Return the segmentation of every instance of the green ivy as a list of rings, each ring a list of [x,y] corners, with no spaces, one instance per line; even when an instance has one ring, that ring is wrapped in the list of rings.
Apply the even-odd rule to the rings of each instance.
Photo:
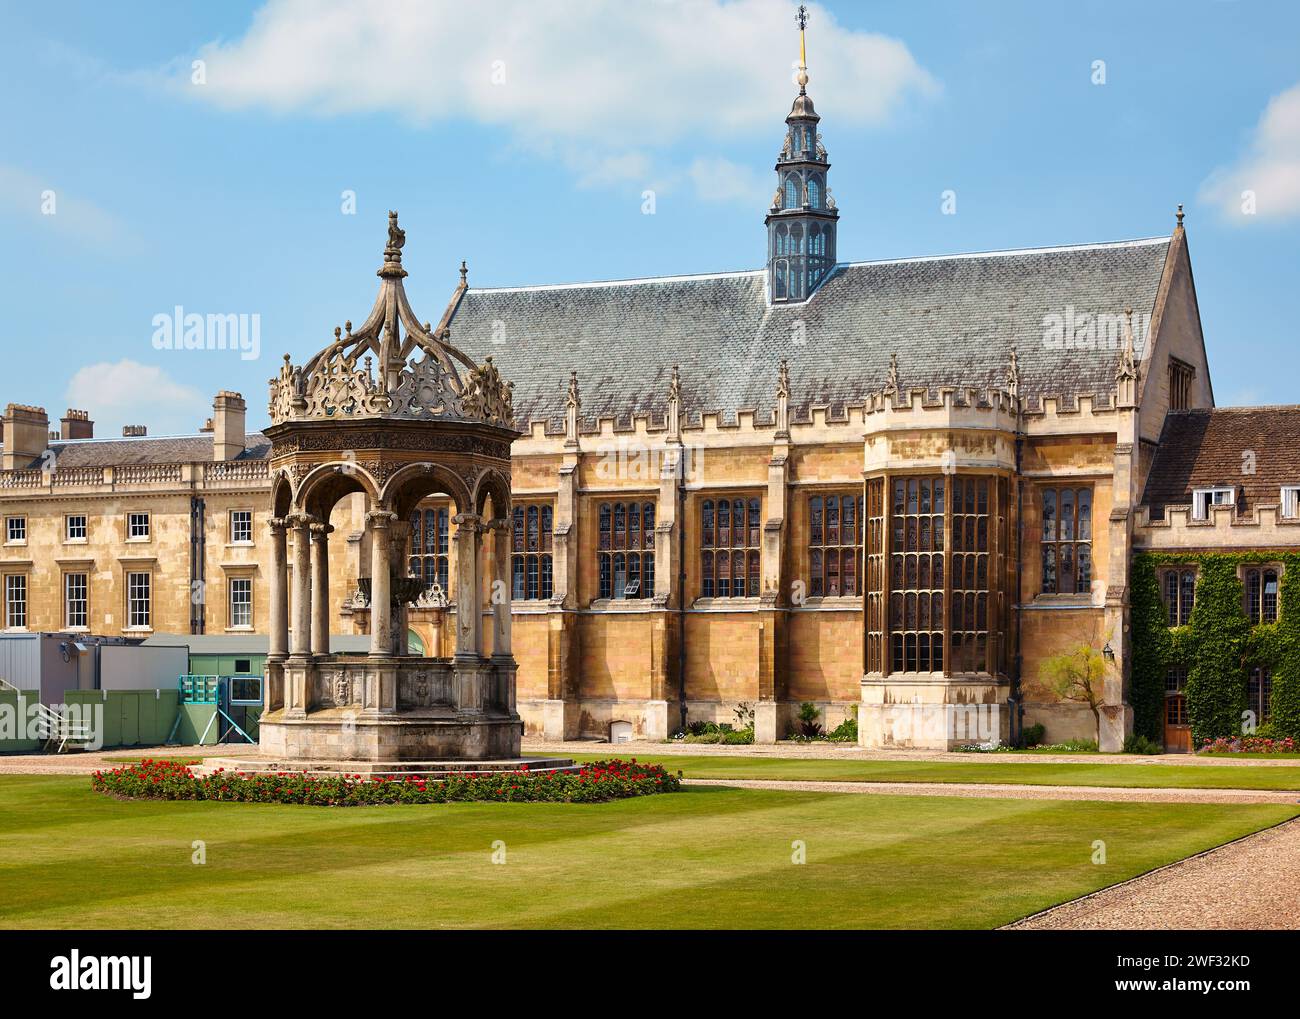
[[[1188,668],[1186,695],[1195,746],[1207,739],[1240,735],[1246,696],[1247,666],[1268,667],[1272,676],[1271,723],[1278,736],[1300,737],[1300,552],[1263,552],[1239,553],[1140,553],[1134,559],[1130,608],[1133,644],[1130,701],[1134,709],[1135,732],[1154,740],[1163,738],[1165,672],[1174,664]],[[1243,585],[1238,575],[1240,566],[1275,564],[1283,565],[1278,623],[1253,625],[1245,615]],[[1194,566],[1198,573],[1194,610],[1187,626],[1169,628],[1157,571],[1171,566]]]

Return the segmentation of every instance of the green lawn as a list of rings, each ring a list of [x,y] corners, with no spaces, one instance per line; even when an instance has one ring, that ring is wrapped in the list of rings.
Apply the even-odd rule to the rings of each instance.
[[[1102,803],[798,793],[709,788],[598,805],[476,804],[339,809],[239,804],[119,801],[93,794],[85,777],[0,775],[0,927],[240,927],[799,927],[992,927],[1297,815],[1287,806]],[[206,841],[207,864],[192,864],[192,841]],[[806,842],[807,864],[791,864],[792,842]],[[1094,839],[1106,842],[1107,864],[1093,865]],[[490,862],[496,840],[506,843],[506,864]]]
[[[913,761],[842,759],[792,759],[715,755],[637,754],[636,759],[660,764],[673,771],[681,770],[690,778],[737,778],[829,781],[973,783],[1104,786],[1130,788],[1231,788],[1265,790],[1300,790],[1300,766],[1254,767],[1204,765],[1052,763],[993,761]],[[578,760],[598,760],[611,754],[573,755]]]

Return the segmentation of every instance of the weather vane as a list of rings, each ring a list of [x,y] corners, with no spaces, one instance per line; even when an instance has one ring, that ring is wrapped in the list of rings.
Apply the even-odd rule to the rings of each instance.
[[[808,18],[808,14],[806,6],[802,4],[798,7],[796,18],[797,23],[801,31],[806,29]]]

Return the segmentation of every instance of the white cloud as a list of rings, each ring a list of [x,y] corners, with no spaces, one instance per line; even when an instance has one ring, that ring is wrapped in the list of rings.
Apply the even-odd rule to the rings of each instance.
[[[267,0],[241,38],[201,46],[205,84],[192,84],[191,58],[179,59],[165,77],[169,86],[218,107],[321,115],[392,113],[421,125],[467,120],[503,126],[517,142],[550,152],[570,166],[591,154],[597,163],[592,179],[653,173],[644,150],[687,141],[701,152],[717,137],[771,135],[774,148],[795,90],[792,79],[798,44],[792,5],[784,0],[555,0],[494,0],[485,3],[318,0]],[[814,5],[809,33],[810,93],[835,131],[885,122],[911,95],[932,96],[939,86],[896,38],[842,28],[831,13]],[[460,153],[453,126],[444,133],[451,156]]]
[[[135,247],[135,238],[116,216],[77,194],[68,192],[53,178],[41,177],[11,165],[0,164],[0,209],[48,228],[61,236],[98,247],[111,247],[118,251]]]
[[[104,362],[83,366],[72,376],[65,393],[68,406],[87,409],[96,424],[96,434],[109,437],[120,432],[120,426],[126,424],[146,424],[152,435],[193,434],[208,414],[210,399],[194,387],[174,380],[161,367],[123,359],[116,362]]]
[[[1203,184],[1200,193],[1201,200],[1216,206],[1226,218],[1245,222],[1253,218],[1280,220],[1300,215],[1300,83],[1271,98],[1254,132],[1248,149],[1233,165],[1216,170]],[[1244,192],[1253,192],[1255,213],[1251,215],[1243,212]]]
[[[724,202],[733,201],[756,207],[762,207],[762,203],[772,186],[768,177],[762,177],[751,167],[739,164],[720,157],[702,157],[694,160],[689,169],[689,175],[694,186],[696,195],[701,201]]]

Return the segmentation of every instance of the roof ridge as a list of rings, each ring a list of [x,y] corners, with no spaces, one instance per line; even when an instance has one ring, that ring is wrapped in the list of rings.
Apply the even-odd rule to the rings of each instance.
[[[1016,248],[982,250],[935,255],[919,256],[837,263],[837,268],[849,268],[863,266],[883,265],[987,257],[1001,257],[1052,252],[1066,252],[1152,246],[1159,244],[1169,244],[1169,236],[1153,236],[1149,237],[1112,241]]]
[[[1003,257],[1050,252],[1066,252],[1148,246],[1170,242],[1168,235],[1112,241],[985,250],[869,260],[837,262],[834,269],[990,257]],[[496,287],[470,287],[467,292],[471,294],[537,292],[627,286],[640,284],[731,279],[766,276],[766,268],[701,273],[619,278],[613,279]]]
[[[636,284],[718,279],[730,279],[763,276],[767,273],[765,268],[720,272],[647,277],[640,277],[590,281],[498,287],[468,287],[467,294],[523,292],[535,292],[635,285]]]
[[[1268,405],[1244,405],[1204,408],[1190,408],[1172,409],[1167,412],[1168,415],[1184,415],[1226,413],[1232,414],[1251,413],[1263,411],[1300,411],[1300,404],[1272,404]]]

